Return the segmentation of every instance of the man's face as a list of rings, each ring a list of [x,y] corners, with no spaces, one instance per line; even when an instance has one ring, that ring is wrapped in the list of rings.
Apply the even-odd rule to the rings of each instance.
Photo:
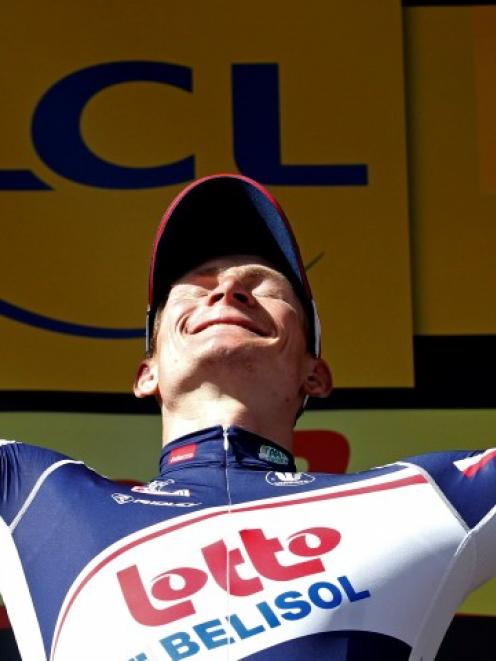
[[[305,315],[301,304],[287,278],[260,258],[249,256],[231,256],[209,260],[187,273],[174,284],[160,317],[154,358],[161,373],[160,391],[175,385],[174,380],[193,378],[195,373],[201,374],[212,367],[254,371],[262,367],[279,380],[300,379],[304,361],[308,358]]]

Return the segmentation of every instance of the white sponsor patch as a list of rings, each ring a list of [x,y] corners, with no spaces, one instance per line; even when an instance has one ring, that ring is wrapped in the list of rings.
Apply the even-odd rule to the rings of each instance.
[[[291,486],[298,486],[310,483],[315,480],[315,476],[307,473],[302,473],[280,472],[272,471],[266,474],[266,481],[273,486],[280,486],[284,487]]]
[[[286,465],[289,463],[289,459],[287,455],[280,450],[274,447],[267,445],[261,445],[259,451],[259,458],[270,462],[282,465]]]

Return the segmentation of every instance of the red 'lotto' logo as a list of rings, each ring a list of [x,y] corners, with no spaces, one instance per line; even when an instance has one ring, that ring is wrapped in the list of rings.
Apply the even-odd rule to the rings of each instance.
[[[247,529],[239,532],[243,548],[236,548],[229,550],[222,539],[202,548],[201,553],[205,562],[205,567],[179,567],[167,570],[154,578],[150,586],[145,586],[137,566],[133,565],[118,572],[117,577],[127,606],[133,618],[144,626],[157,626],[167,624],[196,613],[193,597],[211,580],[232,596],[246,597],[264,590],[264,579],[285,582],[322,572],[326,569],[320,557],[335,548],[341,539],[340,533],[334,528],[314,527],[298,531],[288,536],[285,545],[276,537],[267,537],[261,529]],[[290,564],[282,564],[277,555],[282,551],[288,551],[299,560]],[[153,604],[150,595],[165,605],[158,607]],[[237,570],[243,565],[242,573]]]

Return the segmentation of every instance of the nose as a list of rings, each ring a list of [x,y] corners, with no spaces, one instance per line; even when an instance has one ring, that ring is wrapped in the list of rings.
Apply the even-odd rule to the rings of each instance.
[[[238,305],[249,306],[253,304],[255,300],[250,290],[242,280],[235,276],[229,276],[222,279],[218,284],[211,292],[209,296],[209,305],[213,305],[221,301],[234,306]]]

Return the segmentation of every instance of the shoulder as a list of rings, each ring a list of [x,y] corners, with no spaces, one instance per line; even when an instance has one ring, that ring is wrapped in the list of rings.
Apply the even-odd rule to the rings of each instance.
[[[400,462],[417,466],[425,472],[431,481],[433,481],[462,517],[470,528],[475,526],[496,506],[496,449],[481,450],[438,452],[409,457]]]
[[[0,516],[8,523],[15,515],[22,504],[33,490],[54,470],[59,466],[74,461],[65,455],[49,449],[16,441],[0,439]]]
[[[70,458],[63,454],[44,447],[29,444],[14,440],[0,439],[0,470],[5,470],[10,469],[24,472],[28,470],[44,469],[55,462],[63,460],[69,460]]]

